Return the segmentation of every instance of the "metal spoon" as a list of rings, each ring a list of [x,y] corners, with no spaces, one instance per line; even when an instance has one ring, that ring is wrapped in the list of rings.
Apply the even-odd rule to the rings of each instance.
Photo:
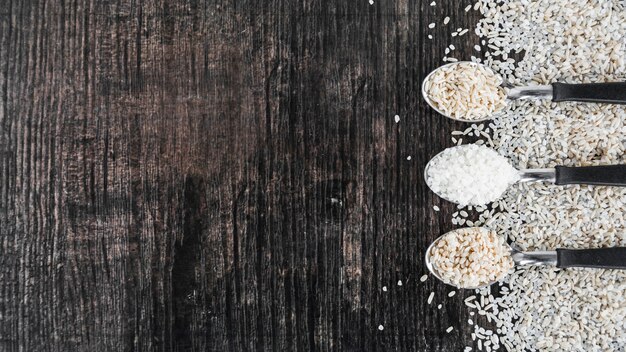
[[[510,245],[506,244],[511,254],[515,266],[534,265],[556,266],[558,268],[569,268],[573,267],[580,268],[621,269],[626,269],[626,247],[597,248],[587,249],[557,249],[553,251],[540,251],[522,252],[514,243]],[[486,287],[504,279],[504,276],[481,286],[471,287],[459,287],[447,281],[439,275],[435,264],[431,260],[431,251],[438,242],[449,233],[457,230],[453,230],[437,238],[428,248],[426,252],[425,259],[426,266],[431,273],[437,278],[446,284],[454,286],[458,288],[473,289]]]
[[[611,165],[591,166],[577,167],[557,166],[553,168],[529,169],[518,170],[519,179],[516,182],[535,182],[540,181],[552,183],[559,185],[577,184],[592,185],[615,186],[626,187],[626,164],[622,165]],[[424,172],[425,181],[429,188],[432,190],[428,175],[431,163],[445,151],[442,151],[433,157],[426,166]],[[454,203],[455,202],[438,193],[434,191],[439,197]],[[461,145],[450,148],[462,148],[468,145]],[[474,205],[482,205],[480,204],[471,204]]]
[[[533,98],[538,99],[550,99],[554,102],[568,101],[621,104],[626,104],[626,82],[589,83],[581,84],[572,84],[555,82],[549,85],[533,85],[521,87],[515,87],[505,81],[500,77],[503,83],[500,85],[506,89],[508,101]],[[496,76],[500,76],[488,67],[484,65],[467,61],[460,61],[443,65],[429,73],[424,80],[421,88],[423,97],[430,106],[439,113],[451,119],[463,122],[475,123],[491,119],[494,116],[486,116],[482,119],[468,120],[461,118],[456,118],[446,114],[434,105],[426,91],[426,84],[435,72],[443,68],[466,63],[470,63],[481,66]]]

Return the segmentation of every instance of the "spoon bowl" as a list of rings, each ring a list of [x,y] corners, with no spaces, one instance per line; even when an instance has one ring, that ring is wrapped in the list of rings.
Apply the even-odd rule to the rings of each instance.
[[[437,269],[436,265],[431,258],[431,254],[434,247],[445,237],[449,234],[459,230],[452,230],[440,236],[432,242],[429,246],[426,251],[425,258],[425,263],[427,268],[431,274],[444,283],[461,289],[477,289],[486,287],[491,285],[499,281],[505,277],[505,276],[500,277],[496,280],[491,281],[482,285],[473,286],[467,287],[461,287],[447,280],[440,275]],[[505,243],[512,256],[515,251],[509,244]],[[475,228],[480,229],[479,226]]]
[[[463,64],[471,63],[485,68],[489,72],[499,77],[501,77],[488,67],[481,64],[468,61],[460,61],[442,65],[429,73],[423,81],[421,88],[421,93],[423,98],[429,106],[440,114],[444,116],[453,120],[462,122],[471,123],[478,123],[489,120],[493,118],[493,116],[486,116],[481,119],[467,119],[459,117],[454,117],[447,114],[438,108],[433,102],[430,97],[426,88],[428,83],[432,78],[435,73],[443,69]]]
[[[457,204],[477,206],[486,204],[497,199],[505,192],[507,187],[522,177],[526,179],[530,176],[513,168],[507,160],[492,149],[485,146],[478,146],[474,144],[466,144],[447,148],[434,156],[427,164],[424,170],[424,177],[426,185],[441,198]],[[446,170],[450,167],[452,157],[444,154],[472,154],[480,152],[485,154],[486,150],[491,158],[498,158],[500,167],[494,170],[484,163],[473,163],[468,165],[466,161],[452,175]],[[494,184],[491,172],[496,172],[509,182]],[[451,186],[447,191],[440,186],[435,187],[441,177]],[[461,195],[471,187],[476,192],[470,197]],[[473,181],[471,185],[468,185],[469,179]],[[452,182],[457,176],[459,180]],[[432,169],[435,175],[430,175]],[[469,171],[474,169],[476,173]],[[463,157],[458,160],[465,160]]]

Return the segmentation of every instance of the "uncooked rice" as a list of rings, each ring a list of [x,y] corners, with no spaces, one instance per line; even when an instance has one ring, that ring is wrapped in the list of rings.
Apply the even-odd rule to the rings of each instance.
[[[468,297],[466,304],[479,319],[474,318],[474,331],[471,336],[479,350],[485,349],[515,351],[606,351],[623,352],[626,345],[626,272],[616,270],[536,268],[529,267],[518,269],[504,279],[504,285],[476,291],[476,297]],[[555,82],[586,82],[623,81],[626,77],[625,53],[626,11],[622,0],[584,0],[580,2],[561,0],[510,0],[506,2],[480,0],[475,6],[484,16],[477,28],[484,50],[490,50],[483,62],[515,85],[544,84]],[[625,163],[626,159],[626,107],[613,105],[525,101],[512,104],[490,122],[491,137],[480,137],[519,168],[544,168],[560,164],[570,166]],[[513,185],[494,206],[481,216],[486,225],[500,233],[506,234],[525,250],[546,250],[561,247],[578,248],[626,246],[626,188],[577,186],[562,187],[539,183]],[[522,55],[518,63],[512,58],[512,54]],[[482,326],[492,326],[489,334]]]
[[[429,163],[426,172],[426,182],[432,191],[446,199],[461,205],[483,205],[498,199],[510,185],[519,179],[518,171],[510,165],[507,160],[492,149],[484,146],[470,144],[445,149],[444,151],[434,157]]]
[[[450,232],[439,239],[427,254],[434,270],[445,282],[460,288],[472,288],[482,286],[502,279],[513,269],[513,261],[511,257],[509,248],[505,243],[503,238],[493,231],[477,227],[458,229]]]
[[[501,78],[493,72],[481,66],[471,62],[460,62],[455,64],[441,67],[434,72],[424,84],[425,91],[431,103],[434,107],[448,116],[459,119],[472,120],[481,120],[489,117],[506,107],[506,95],[504,89],[500,86],[502,82]],[[448,49],[455,50],[454,45],[450,45]],[[463,30],[458,28],[457,33]]]

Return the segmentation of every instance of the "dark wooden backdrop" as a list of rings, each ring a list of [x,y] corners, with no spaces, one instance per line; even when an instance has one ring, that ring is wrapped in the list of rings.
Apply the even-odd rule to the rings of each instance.
[[[427,72],[442,63],[443,49],[452,42],[467,60],[477,39],[472,35],[450,38],[455,26],[467,28],[477,21],[478,13],[462,11],[469,1],[431,0],[320,1],[298,0],[254,1],[149,0],[1,0],[0,15],[0,351],[458,351],[471,343],[462,293],[448,299],[449,288],[431,279],[421,284],[424,248],[438,235],[452,228],[448,215],[453,207],[430,194],[421,175],[428,159],[450,143],[450,131],[461,126],[435,115],[420,98],[420,83]],[[430,291],[437,292],[434,305],[425,303]],[[450,25],[442,26],[444,15],[453,17]]]

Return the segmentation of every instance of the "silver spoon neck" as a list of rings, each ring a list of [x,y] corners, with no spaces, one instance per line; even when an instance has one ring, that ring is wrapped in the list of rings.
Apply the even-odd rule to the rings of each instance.
[[[517,265],[557,265],[557,251],[540,251],[526,252],[514,251],[512,254],[512,258],[516,266]]]
[[[531,99],[553,99],[553,89],[552,85],[532,85],[534,86],[516,87],[512,87],[508,89],[507,96],[508,100]]]
[[[556,178],[556,170],[553,168],[543,168],[541,169],[529,169],[519,170],[519,182],[533,182],[542,181],[551,182],[555,182]]]

